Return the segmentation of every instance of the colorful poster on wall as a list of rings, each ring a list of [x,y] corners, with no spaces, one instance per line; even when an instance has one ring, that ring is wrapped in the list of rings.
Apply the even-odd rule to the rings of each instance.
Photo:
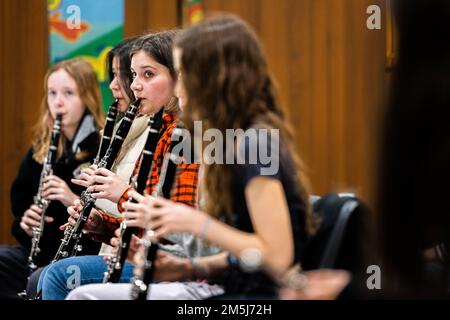
[[[112,100],[112,96],[108,88],[109,82],[107,71],[106,56],[108,51],[123,39],[124,23],[124,0],[48,0],[48,12],[50,65],[60,61],[76,57],[84,59],[90,63],[96,72],[101,85],[102,96],[105,110]]]
[[[184,0],[183,3],[183,10],[182,14],[183,20],[183,25],[186,26],[192,25],[202,21],[204,16],[202,2],[201,0]]]

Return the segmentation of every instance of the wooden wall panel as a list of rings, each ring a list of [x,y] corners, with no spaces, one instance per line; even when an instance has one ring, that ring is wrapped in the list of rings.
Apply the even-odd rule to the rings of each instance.
[[[176,28],[178,25],[178,17],[177,0],[127,0],[125,3],[125,36],[139,35],[153,31]]]
[[[147,31],[157,31],[166,29],[170,29],[178,27],[178,23],[177,19],[178,17],[178,13],[177,0],[148,0],[148,11],[147,26],[146,24]]]
[[[307,164],[310,169],[310,173],[315,193],[321,194],[329,190],[328,186],[329,170],[328,164],[330,160],[329,151],[329,106],[331,101],[329,96],[330,88],[328,80],[330,75],[329,44],[330,39],[329,26],[329,9],[327,0],[313,1],[310,13],[312,21],[311,30],[312,33],[310,47],[312,68],[310,77],[311,85],[309,92],[305,92],[305,94],[311,94],[311,104],[304,107],[311,108],[311,119],[304,118],[303,122],[310,121],[313,129],[310,136],[298,136],[300,143],[300,152],[302,144],[310,144],[311,153],[307,159]]]
[[[0,208],[1,212],[0,219],[0,243],[9,243],[13,242],[10,232],[12,217],[9,192],[11,184],[16,175],[20,160],[24,155],[29,146],[31,137],[31,128],[37,119],[37,110],[41,100],[43,88],[42,82],[47,66],[48,57],[47,34],[46,1],[9,0],[1,1],[0,18],[2,25],[0,32],[1,36],[1,58],[0,63],[2,71],[2,75],[0,79],[2,117],[1,115],[0,161],[1,165],[0,190]]]
[[[146,28],[148,16],[148,11],[147,6],[148,0],[133,0],[131,1],[125,1],[125,24],[124,29],[125,36],[131,36],[138,35],[144,32]]]

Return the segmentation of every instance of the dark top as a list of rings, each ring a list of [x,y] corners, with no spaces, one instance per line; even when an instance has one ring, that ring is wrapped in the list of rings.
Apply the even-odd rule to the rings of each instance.
[[[19,243],[29,250],[31,247],[31,238],[20,226],[21,219],[26,210],[33,204],[33,199],[37,192],[42,169],[42,165],[37,162],[33,159],[33,148],[31,147],[21,162],[18,174],[12,185],[11,192],[11,204],[13,213],[15,217],[12,226],[12,233]],[[91,163],[96,153],[100,139],[98,131],[87,130],[82,133],[79,129],[77,134],[74,139],[74,142],[78,142],[76,146],[72,146],[70,142],[66,144],[64,153],[62,157],[58,159],[53,169],[53,174],[65,181],[74,194],[80,195],[85,188],[72,184],[70,180],[80,174],[80,170]],[[66,207],[60,201],[52,201],[46,211],[46,215],[54,218],[53,222],[45,224],[44,232],[41,238],[40,243],[41,252],[37,255],[35,262],[39,267],[48,264],[53,258],[58,248],[63,237],[64,232],[59,230],[59,226],[67,222],[68,216]],[[84,240],[83,250],[81,254],[97,254],[101,244],[90,240]],[[84,155],[81,159],[76,159],[75,154]]]
[[[284,190],[290,214],[295,250],[294,257],[296,262],[300,261],[307,238],[305,226],[305,204],[301,201],[299,186],[295,178],[296,176],[293,161],[286,148],[276,135],[269,135],[270,131],[263,129],[258,129],[257,139],[246,136],[238,148],[238,159],[245,160],[240,162],[231,165],[232,209],[233,226],[245,232],[254,232],[250,216],[245,199],[245,188],[253,178],[260,176],[268,177],[280,181]],[[227,293],[276,294],[276,286],[269,276],[260,271],[250,273],[244,271],[238,263],[232,263],[235,259],[230,259],[232,264],[225,278],[224,286]]]

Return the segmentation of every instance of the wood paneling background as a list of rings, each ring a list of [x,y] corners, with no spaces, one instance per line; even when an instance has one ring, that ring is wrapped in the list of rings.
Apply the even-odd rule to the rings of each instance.
[[[295,131],[297,147],[307,167],[312,183],[314,193],[321,194],[331,191],[354,191],[369,203],[373,201],[373,185],[379,118],[386,86],[384,17],[382,30],[367,30],[366,25],[366,10],[369,5],[378,4],[385,13],[382,0],[246,0],[203,0],[204,11],[223,11],[235,13],[252,25],[261,39],[271,67],[280,88],[280,97]],[[0,95],[2,110],[0,148],[1,173],[0,180],[0,243],[14,243],[10,233],[11,216],[9,200],[9,188],[16,174],[20,160],[29,145],[31,134],[30,128],[36,119],[36,110],[42,96],[42,81],[48,62],[46,11],[46,1],[2,0],[0,4],[1,41],[0,56]],[[129,36],[178,26],[177,0],[126,0],[125,21],[125,34]]]
[[[178,27],[178,13],[177,8],[178,0],[125,0],[125,36],[130,36],[143,34],[148,32],[174,28]]]
[[[10,208],[10,186],[17,173],[20,161],[29,147],[32,127],[37,120],[37,113],[43,94],[43,87],[42,80],[46,72],[48,56],[46,1],[6,0],[0,2],[0,19],[1,23],[0,38],[1,48],[0,65],[1,75],[0,79],[1,113],[0,161],[1,165],[0,186],[0,199],[1,203],[0,210],[0,243],[11,243],[13,239],[10,232],[10,228],[12,220],[12,214]]]

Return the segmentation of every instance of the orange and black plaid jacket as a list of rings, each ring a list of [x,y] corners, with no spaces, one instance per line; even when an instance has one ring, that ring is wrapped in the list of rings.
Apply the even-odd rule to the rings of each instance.
[[[182,163],[177,166],[174,182],[170,198],[172,201],[181,202],[191,206],[197,207],[198,181],[199,165],[194,163]],[[154,153],[154,157],[149,177],[147,181],[145,192],[147,194],[151,194],[158,182],[161,174],[161,169],[164,157],[170,146],[172,133],[176,126],[176,118],[172,115],[165,115],[163,118],[163,124],[161,130],[161,134]],[[96,234],[91,234],[92,238],[98,241],[103,241],[109,243],[109,239],[113,236],[114,232],[119,226],[122,218],[114,218],[103,212],[100,212],[103,218],[103,224],[105,232],[103,237]],[[129,194],[133,187],[129,187],[123,194],[119,200],[118,205],[119,213],[124,211],[122,204],[129,200]],[[136,162],[132,177],[138,173],[140,166],[140,156]]]

